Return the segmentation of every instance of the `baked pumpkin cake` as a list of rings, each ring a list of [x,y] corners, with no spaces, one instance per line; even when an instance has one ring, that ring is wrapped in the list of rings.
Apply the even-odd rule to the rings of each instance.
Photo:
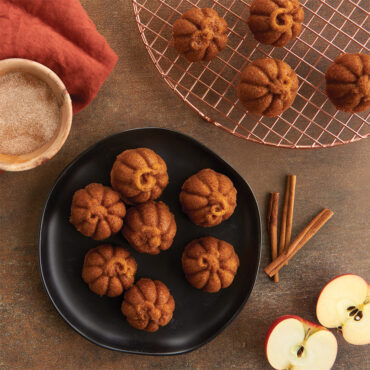
[[[216,57],[220,51],[224,49],[227,43],[227,24],[224,18],[220,17],[215,9],[207,8],[193,8],[182,14],[181,18],[175,21],[173,25],[173,43],[176,50],[186,58],[189,62],[209,61]]]
[[[145,148],[128,149],[118,155],[111,171],[111,181],[112,187],[120,193],[123,201],[127,204],[131,205],[145,202],[149,200],[157,199],[162,193],[168,182],[167,166],[163,159],[151,149]]]
[[[370,108],[370,55],[363,54],[359,53],[355,54],[349,54],[348,53],[340,56],[331,64],[327,70],[325,77],[326,81],[326,91],[330,100],[335,106],[339,110],[353,113],[358,112],[362,112]]]
[[[234,212],[236,205],[236,198],[237,192],[231,180],[226,176],[211,169],[203,169],[186,180],[183,185],[180,195],[180,201],[183,212],[187,214],[191,221],[197,225],[204,227],[213,227],[228,219]]]
[[[289,41],[298,36],[301,32],[302,24],[304,17],[304,12],[298,0],[253,0],[250,6],[250,14],[247,22],[251,31],[258,42],[279,47],[285,46]]]
[[[253,61],[245,68],[241,74],[240,81],[237,89],[237,93],[240,101],[249,112],[265,116],[278,116],[290,107],[296,96],[298,89],[298,79],[294,70],[286,63],[278,59],[268,58],[261,58]]]
[[[121,295],[123,291],[133,286],[135,274],[137,269],[137,265],[135,260],[125,248],[121,247],[116,247],[109,245],[101,245],[89,250],[85,256],[82,272],[82,278],[89,286],[90,290],[101,296],[106,295],[109,297],[115,297]]]
[[[150,332],[154,332],[158,330],[160,326],[165,326],[171,321],[175,307],[175,301],[166,285],[162,282],[157,280],[153,280],[146,278],[141,278],[135,285],[125,292],[121,310],[130,325],[137,329]]]
[[[182,265],[185,276],[189,283],[194,287],[209,292],[218,292],[220,289],[229,287],[233,281],[239,266],[239,259],[234,250],[233,246],[225,241],[209,236],[194,240],[187,245],[182,255]]]
[[[123,222],[123,218],[126,213],[126,208],[124,204],[120,199],[120,194],[108,187],[97,183],[93,183],[88,185],[83,189],[78,190],[74,193],[71,207],[70,222],[74,225],[77,230],[85,236],[90,237],[96,240],[102,240],[108,238],[113,234],[115,234],[122,228]]]
[[[172,244],[177,228],[174,215],[170,211],[167,205],[160,201],[158,202],[151,201],[129,208],[125,221],[125,226],[122,231],[124,236],[132,247],[141,253],[146,253],[154,255],[168,249]]]

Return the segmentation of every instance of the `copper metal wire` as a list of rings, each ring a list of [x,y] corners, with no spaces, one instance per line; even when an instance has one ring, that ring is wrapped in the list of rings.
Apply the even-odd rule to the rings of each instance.
[[[300,36],[283,48],[279,48],[263,45],[255,41],[246,23],[251,0],[132,0],[135,16],[141,36],[151,58],[161,75],[167,83],[184,101],[207,121],[243,139],[274,146],[289,148],[311,148],[330,147],[357,141],[370,136],[369,113],[351,114],[337,111],[326,97],[324,76],[327,68],[337,56],[343,53],[369,52],[370,37],[369,10],[370,0],[300,0],[305,13],[304,25]],[[300,81],[298,93],[293,105],[279,117],[264,117],[248,113],[237,99],[236,90],[240,73],[250,61],[264,56],[278,58],[287,62],[296,72]],[[208,63],[189,63],[175,51],[172,45],[172,24],[185,11],[193,7],[212,7],[227,20],[229,28],[227,47],[215,59]]]

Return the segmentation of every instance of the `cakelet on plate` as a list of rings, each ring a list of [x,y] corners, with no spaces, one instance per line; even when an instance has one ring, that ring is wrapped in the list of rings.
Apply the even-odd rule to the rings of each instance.
[[[137,329],[149,332],[156,332],[161,326],[165,326],[171,321],[175,307],[175,303],[174,299],[166,285],[162,282],[158,280],[153,280],[146,278],[142,278],[124,294],[124,300],[121,306],[121,310],[130,325]]]
[[[189,283],[196,288],[208,292],[213,293],[218,291],[231,285],[237,272],[239,265],[239,259],[232,245],[225,241],[217,239],[211,236],[207,236],[199,239],[194,240],[186,246],[182,255],[182,265],[185,276]]]
[[[109,245],[102,245],[91,249],[85,255],[82,273],[83,280],[88,284],[91,291],[101,296],[106,295],[109,297],[115,297],[121,295],[123,291],[129,288],[133,285],[137,266],[135,259],[130,254],[128,250],[122,247],[118,247]]]
[[[147,148],[127,149],[117,156],[111,171],[111,183],[113,188],[121,194],[121,198],[126,204],[131,205],[137,204],[156,199],[161,196],[164,189],[168,184],[168,176],[166,163],[159,155],[152,150]]]
[[[125,205],[120,199],[120,195],[109,187],[98,183],[91,183],[84,188],[76,191],[73,196],[71,208],[70,221],[79,232],[85,236],[90,237],[96,240],[103,240],[108,238],[112,235],[118,233],[122,227],[123,223],[123,218],[126,213],[126,209]]]
[[[183,212],[187,214],[191,221],[195,224],[204,227],[213,227],[228,219],[233,213],[235,209],[237,192],[231,180],[226,176],[211,169],[202,169],[202,170],[188,178],[184,183],[179,197]]]
[[[158,202],[150,201],[136,206],[129,208],[125,221],[125,225],[122,231],[124,236],[132,247],[141,253],[146,253],[154,255],[170,248],[177,230],[176,222],[174,216],[170,211],[167,205],[161,201]]]

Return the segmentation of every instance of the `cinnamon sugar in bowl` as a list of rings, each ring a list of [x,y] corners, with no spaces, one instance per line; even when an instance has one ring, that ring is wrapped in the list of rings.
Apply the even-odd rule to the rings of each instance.
[[[62,81],[53,71],[41,64],[30,60],[14,58],[0,61],[0,169],[8,171],[21,171],[31,169],[38,166],[54,156],[60,149],[66,140],[70,131],[72,119],[72,105],[70,97]]]

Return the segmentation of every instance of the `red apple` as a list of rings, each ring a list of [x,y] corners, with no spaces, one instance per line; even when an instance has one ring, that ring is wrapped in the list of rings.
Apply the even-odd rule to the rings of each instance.
[[[270,327],[266,336],[265,343],[265,352],[270,365],[275,369],[318,370],[327,370],[331,368],[335,362],[337,351],[337,342],[335,337],[330,331],[323,327],[308,321],[298,316],[292,315],[287,315],[276,319]]]
[[[331,280],[322,290],[317,303],[316,310],[317,318],[322,325],[328,328],[338,328],[342,333],[345,340],[351,344],[362,345],[370,343],[370,289],[369,285],[364,279],[357,275],[350,274],[341,275]]]

